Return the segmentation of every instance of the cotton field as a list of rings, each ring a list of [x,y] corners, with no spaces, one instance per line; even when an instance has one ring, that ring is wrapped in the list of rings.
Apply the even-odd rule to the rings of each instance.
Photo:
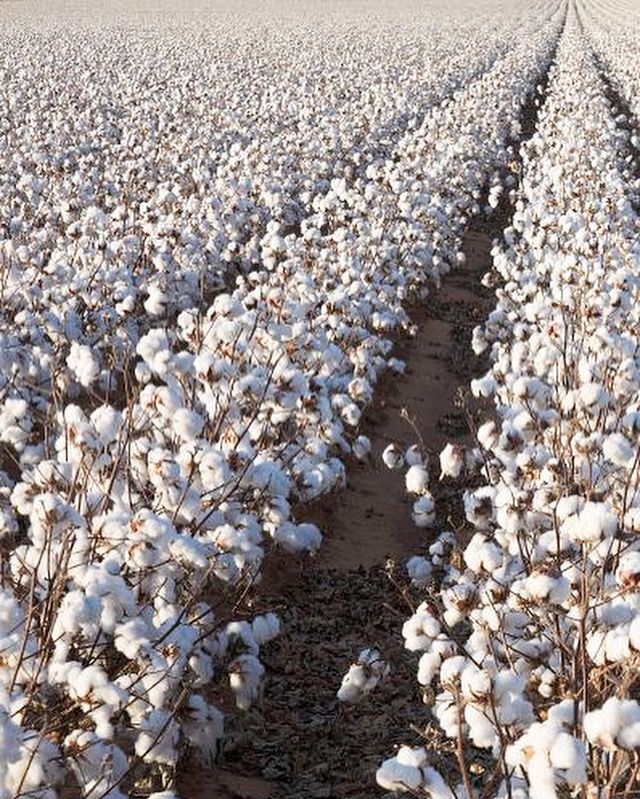
[[[5,0],[0,12],[0,799],[180,798],[357,799],[403,795],[439,799],[631,799],[640,795],[640,15],[632,0],[257,0],[119,1],[113,4]]]

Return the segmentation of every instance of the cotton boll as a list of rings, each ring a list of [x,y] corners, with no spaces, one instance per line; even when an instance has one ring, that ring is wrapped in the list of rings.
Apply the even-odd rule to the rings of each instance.
[[[229,679],[231,688],[234,694],[237,707],[246,712],[258,697],[260,684],[265,670],[262,664],[255,655],[246,654],[237,658],[229,665]]]
[[[472,492],[467,491],[464,495],[464,504],[467,520],[477,528],[481,530],[487,529],[494,512],[493,499],[494,501],[496,490],[490,487],[475,490]]]
[[[305,523],[297,525],[291,522],[285,522],[277,528],[273,536],[275,541],[286,549],[293,552],[309,551],[313,552],[319,549],[322,541],[322,535],[316,526],[310,523]]]
[[[121,412],[109,405],[102,405],[94,410],[91,414],[90,420],[100,439],[104,445],[108,445],[114,442],[117,438],[123,424],[123,417]]]
[[[404,374],[406,369],[406,364],[403,360],[393,357],[387,361],[388,368],[392,371],[397,374]]]
[[[613,628],[607,632],[604,641],[605,661],[612,662],[627,661],[631,655],[628,629],[623,628]]]
[[[521,766],[526,770],[530,785],[530,794],[533,799],[544,799],[551,796],[557,796],[556,785],[562,783],[571,786],[582,784],[586,777],[586,754],[584,744],[562,729],[556,720],[552,718],[544,722],[531,725],[522,737],[513,744],[507,747],[506,760],[511,766]]]
[[[361,435],[356,438],[352,445],[352,452],[355,458],[362,461],[368,459],[371,453],[371,442],[367,436]]]
[[[166,374],[168,366],[172,356],[167,335],[165,331],[160,329],[152,329],[140,339],[136,347],[136,351],[143,359],[151,370],[162,377]]]
[[[273,612],[268,613],[254,618],[251,624],[253,635],[258,645],[262,645],[272,640],[279,635],[280,629],[280,623],[278,618]]]
[[[615,515],[605,503],[597,502],[587,502],[578,514],[567,518],[561,527],[561,531],[575,541],[593,544],[598,542],[603,538],[609,538],[617,532],[618,522]]]
[[[426,686],[430,684],[438,672],[441,664],[441,658],[437,653],[429,652],[425,652],[420,659],[418,667],[417,680],[421,685]]]
[[[637,588],[640,583],[640,551],[634,551],[623,554],[620,558],[616,574],[616,581],[618,586],[622,589]]]
[[[349,670],[343,678],[341,686],[337,693],[338,700],[348,704],[357,704],[373,691],[382,678],[388,675],[391,667],[382,659],[378,649],[365,649],[360,652],[357,662],[350,666]]]
[[[140,731],[135,742],[135,752],[144,762],[172,766],[176,763],[178,756],[177,746],[179,739],[179,727],[168,710],[158,708],[150,711],[140,722]]]
[[[29,434],[32,429],[32,422],[31,415],[26,400],[10,397],[4,400],[0,408],[0,440],[13,446],[19,451],[24,451],[26,445],[29,439]]]
[[[405,483],[407,492],[411,494],[423,495],[428,493],[429,479],[428,469],[423,464],[415,464],[409,468],[405,476]]]
[[[354,403],[349,403],[342,408],[340,412],[341,416],[345,423],[355,428],[359,423],[361,418],[361,412],[358,406]]]
[[[117,745],[100,741],[94,733],[90,731],[74,730],[65,737],[63,747],[65,752],[74,754],[69,759],[75,778],[86,793],[93,792],[109,792],[110,799],[114,790],[113,786],[118,785],[128,771],[128,760],[123,751]],[[114,799],[125,798],[116,788]]]
[[[631,466],[635,457],[635,453],[628,439],[622,433],[615,433],[606,437],[602,445],[602,451],[606,458],[619,467],[627,467]]]
[[[476,586],[472,583],[465,583],[463,582],[442,591],[441,596],[445,607],[444,620],[451,627],[453,627],[465,618],[470,610],[477,604],[478,596]]]
[[[497,442],[498,440],[498,434],[495,422],[489,421],[479,427],[477,433],[477,438],[480,445],[487,451],[491,451]]]
[[[415,791],[421,786],[423,773],[421,768],[412,764],[405,764],[399,761],[397,757],[386,759],[378,769],[376,773],[376,781],[379,786],[388,791],[403,791],[411,790]]]
[[[405,640],[405,648],[412,651],[428,650],[441,631],[440,625],[429,609],[427,603],[422,603],[417,609],[415,613],[405,622],[402,628],[402,634]]]
[[[404,461],[402,453],[398,446],[394,442],[386,447],[382,454],[382,459],[386,467],[391,470],[396,470],[402,468]]]
[[[201,458],[198,467],[204,489],[209,493],[222,491],[231,478],[231,472],[225,456],[222,452],[216,449],[210,449],[204,453]]]
[[[424,466],[424,458],[423,454],[421,450],[418,446],[414,444],[407,449],[405,453],[405,460],[406,464],[410,467],[417,466]]]
[[[461,690],[464,697],[470,701],[475,701],[482,700],[490,695],[492,691],[492,686],[491,675],[486,671],[481,669],[474,665],[468,665],[461,674]]]
[[[634,618],[629,627],[629,640],[631,645],[636,651],[640,651],[640,614]]]
[[[434,525],[436,520],[435,502],[431,494],[425,494],[417,499],[412,506],[412,518],[413,522],[417,527],[422,528],[430,527]]]
[[[100,366],[90,347],[72,341],[69,355],[66,360],[67,365],[77,381],[84,387],[89,387],[94,383],[98,376],[100,371]]]
[[[533,599],[539,601],[548,601],[553,604],[562,604],[570,596],[571,588],[569,581],[564,577],[556,577],[540,572],[533,572],[524,582],[524,587],[529,596]]]
[[[499,739],[494,723],[488,715],[482,710],[470,702],[464,709],[464,719],[468,726],[469,730],[469,736],[474,745],[480,748],[493,748]]]
[[[580,399],[584,407],[595,413],[607,405],[611,400],[610,394],[598,383],[591,382],[583,385],[580,389]]]
[[[144,301],[143,306],[146,312],[152,316],[164,316],[167,310],[168,298],[165,292],[157,285],[150,285],[147,290],[148,292],[148,298]]]
[[[193,694],[188,698],[186,718],[182,722],[182,729],[190,746],[196,750],[202,763],[207,766],[211,767],[218,754],[220,742],[224,735],[224,714],[214,706],[207,703],[201,695]]]
[[[172,425],[175,432],[182,441],[194,441],[200,434],[204,426],[204,419],[200,415],[193,411],[186,408],[181,408],[174,413],[172,420]]]
[[[477,574],[483,571],[490,573],[501,565],[503,558],[503,554],[498,546],[481,533],[476,533],[467,546],[464,553],[464,561],[471,570]]]
[[[626,749],[634,749],[640,745],[640,705],[634,700],[626,700],[610,697],[601,708],[585,714],[583,722],[585,734],[591,743],[599,746],[608,751],[614,751],[619,748]]]
[[[478,398],[482,397],[487,398],[491,396],[496,390],[497,384],[494,378],[490,375],[486,375],[485,377],[477,379],[471,380],[471,390],[474,397]]]
[[[434,769],[428,765],[428,757],[426,751],[422,748],[413,748],[406,746],[401,746],[396,756],[384,761],[376,773],[376,781],[383,789],[393,791],[421,791],[432,799],[453,799],[453,795],[440,774]]]
[[[453,444],[448,443],[442,451],[439,456],[441,471],[440,479],[450,477],[454,479],[458,478],[464,465],[464,454],[462,448]]]
[[[408,560],[406,566],[408,575],[414,585],[420,587],[427,585],[429,581],[432,571],[432,566],[429,560],[420,556],[414,556]]]

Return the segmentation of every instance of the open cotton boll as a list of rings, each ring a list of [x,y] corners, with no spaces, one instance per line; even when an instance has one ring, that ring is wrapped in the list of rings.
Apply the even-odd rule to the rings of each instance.
[[[376,781],[379,786],[388,791],[398,791],[402,792],[418,790],[422,783],[423,771],[421,767],[410,763],[401,763],[397,756],[385,760],[376,772]]]
[[[199,436],[203,429],[205,423],[203,417],[194,411],[187,408],[179,408],[173,415],[171,420],[173,429],[182,441],[193,441]]]
[[[151,330],[140,339],[136,347],[137,354],[141,356],[150,369],[161,377],[166,374],[172,355],[167,335],[164,330],[155,328]]]
[[[616,574],[616,581],[619,586],[624,589],[629,588],[637,588],[640,584],[640,551],[631,551],[623,554],[620,558]]]
[[[254,637],[259,646],[272,640],[279,635],[280,629],[280,622],[276,614],[270,612],[254,618],[251,624]]]
[[[511,766],[521,766],[526,770],[530,785],[530,796],[534,799],[550,799],[558,796],[557,787],[564,785],[574,786],[583,784],[586,778],[586,754],[583,742],[569,734],[553,718],[544,722],[531,725],[524,735],[513,744],[507,747],[506,760]]]
[[[439,623],[432,613],[427,603],[423,602],[417,609],[415,613],[403,624],[402,631],[403,638],[405,639],[405,648],[411,651],[415,651],[428,650],[431,645],[441,632],[441,628]]]
[[[429,474],[427,469],[422,463],[417,463],[409,468],[405,476],[405,483],[407,492],[411,494],[427,494],[429,485]]]
[[[585,714],[583,722],[584,730],[588,740],[592,743],[608,751],[614,751],[620,748],[632,750],[640,747],[640,704],[634,700],[619,699],[611,696],[600,708]]]
[[[361,418],[361,409],[354,403],[349,403],[340,410],[341,419],[342,418],[346,424],[352,427],[356,427],[359,423]]]
[[[343,678],[341,686],[337,693],[338,700],[348,704],[357,704],[375,689],[381,679],[388,675],[390,668],[388,663],[382,659],[379,651],[375,649],[364,649],[360,653],[356,662],[351,665],[347,673]]]
[[[598,412],[611,402],[611,396],[600,383],[590,382],[581,386],[579,393],[580,399],[584,407],[594,413]]]
[[[427,752],[420,747],[412,748],[408,746],[401,746],[396,756],[384,761],[376,773],[376,780],[379,786],[389,791],[404,790],[417,790],[423,781],[423,770],[428,764]]]
[[[163,708],[154,708],[141,721],[139,725],[140,731],[135,742],[135,752],[145,762],[172,766],[176,763],[178,756],[177,748],[180,734],[180,729],[177,723],[169,711]]]
[[[419,556],[412,556],[407,562],[406,567],[408,575],[413,584],[419,587],[425,586],[429,581],[432,571],[432,565],[430,561],[423,557]]]
[[[309,523],[297,524],[287,521],[280,525],[273,534],[274,540],[286,549],[293,552],[309,551],[313,552],[318,550],[322,541],[322,535],[318,528],[313,524]]]
[[[428,755],[425,749],[401,746],[396,756],[385,760],[376,772],[376,782],[385,790],[406,792],[411,791],[423,793],[431,799],[453,799],[454,795],[448,787],[440,773],[428,765]]]
[[[100,741],[92,731],[74,730],[64,738],[63,749],[74,754],[70,759],[71,769],[85,795],[95,793],[108,795],[110,799],[124,799],[124,795],[114,786],[118,786],[128,770],[128,763],[127,756],[117,745]]]
[[[417,676],[417,679],[420,684],[424,686],[428,686],[436,675],[437,674],[441,664],[441,658],[437,653],[429,652],[424,652],[419,661]]]
[[[417,527],[424,528],[433,526],[436,520],[435,501],[431,494],[425,494],[417,499],[412,506],[412,518],[413,522]]]
[[[439,458],[441,470],[440,480],[446,477],[450,477],[454,479],[458,478],[464,465],[464,452],[460,446],[448,443],[440,454]]]
[[[384,450],[382,454],[382,459],[386,467],[391,470],[401,469],[404,464],[404,457],[399,447],[394,443],[390,443]]]
[[[387,361],[387,365],[389,369],[397,374],[404,374],[406,369],[406,364],[403,360],[393,357]]]
[[[201,695],[193,694],[188,698],[186,718],[181,723],[182,730],[190,746],[195,749],[202,763],[210,768],[218,754],[220,742],[224,735],[224,714],[216,707],[207,703]]]
[[[0,406],[0,440],[13,446],[19,451],[23,451],[29,439],[29,434],[32,428],[32,419],[27,402],[23,399],[8,397]]]
[[[635,457],[635,452],[628,439],[621,433],[613,433],[605,438],[602,445],[602,451],[606,458],[619,467],[627,467],[631,466]]]
[[[66,360],[67,365],[77,381],[83,386],[88,388],[93,384],[99,375],[101,366],[89,346],[79,344],[75,341],[71,343],[70,352]]]
[[[352,445],[352,454],[359,460],[366,460],[370,455],[372,447],[370,439],[366,436],[360,434],[355,440]]]
[[[478,428],[477,435],[478,442],[486,451],[491,451],[497,442],[499,437],[498,430],[494,421],[486,422]]]
[[[410,467],[424,465],[424,456],[419,446],[414,444],[407,448],[405,455],[405,460],[406,464]]]
[[[562,576],[555,577],[551,575],[540,572],[534,572],[524,580],[524,587],[527,593],[532,599],[540,601],[548,601],[553,604],[562,604],[569,596],[571,592],[571,586],[569,580]]]
[[[244,654],[232,661],[229,667],[229,680],[231,688],[234,694],[237,707],[242,710],[248,710],[259,695],[260,684],[265,671],[264,667],[258,658],[251,654]]]
[[[90,420],[100,439],[104,445],[108,445],[116,440],[123,424],[123,417],[122,412],[109,405],[102,405],[95,409],[90,416]]]
[[[611,538],[618,530],[618,519],[605,502],[586,502],[579,513],[568,517],[561,525],[561,532],[574,541],[582,543],[596,544],[604,538]]]
[[[495,378],[489,374],[481,378],[475,379],[471,381],[471,390],[474,397],[479,398],[488,398],[496,391],[497,385]]]
[[[168,298],[165,292],[157,285],[150,285],[147,290],[148,296],[142,305],[147,313],[152,316],[164,316],[167,310]]]
[[[500,548],[497,544],[490,540],[482,533],[476,533],[467,546],[464,552],[464,560],[466,564],[471,570],[477,574],[483,571],[490,573],[499,567],[503,561],[503,554]]]

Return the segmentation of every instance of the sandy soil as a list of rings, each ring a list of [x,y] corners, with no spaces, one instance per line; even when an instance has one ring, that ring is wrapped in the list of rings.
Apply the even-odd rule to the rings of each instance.
[[[466,389],[476,363],[468,346],[472,329],[486,317],[487,304],[483,301],[479,280],[489,267],[491,240],[485,233],[471,232],[465,238],[464,249],[468,262],[445,279],[440,290],[432,293],[423,309],[413,309],[413,320],[420,325],[416,339],[400,342],[395,354],[407,363],[405,375],[384,377],[377,388],[375,401],[366,415],[363,431],[372,439],[373,460],[365,465],[356,462],[349,464],[346,490],[305,509],[305,519],[315,521],[327,536],[317,560],[317,567],[344,571],[383,564],[387,558],[402,560],[414,553],[423,536],[411,522],[410,505],[404,486],[404,470],[391,471],[384,466],[379,455],[391,441],[406,446],[417,442],[419,433],[430,454],[432,476],[439,474],[438,454],[449,440],[464,441],[468,439],[468,429],[464,414],[456,404],[456,395]],[[405,414],[412,420],[418,431],[404,418]]]

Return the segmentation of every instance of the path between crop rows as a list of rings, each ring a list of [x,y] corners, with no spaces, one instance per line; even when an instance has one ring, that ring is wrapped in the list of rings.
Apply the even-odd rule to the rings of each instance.
[[[267,673],[264,702],[238,721],[236,731],[215,772],[203,774],[187,768],[179,785],[181,796],[208,799],[358,799],[385,795],[373,781],[377,764],[398,744],[418,738],[408,724],[428,724],[428,710],[419,700],[415,678],[416,658],[402,649],[400,627],[410,608],[387,573],[389,558],[403,583],[404,560],[421,551],[431,534],[413,526],[404,485],[404,471],[390,472],[380,461],[380,453],[391,440],[408,445],[416,441],[417,434],[403,417],[403,408],[413,420],[432,456],[432,474],[437,475],[437,455],[448,440],[464,441],[469,429],[455,398],[481,368],[470,347],[472,327],[484,320],[492,304],[491,295],[479,282],[490,266],[491,236],[501,232],[503,225],[496,220],[489,226],[479,219],[464,239],[465,265],[448,275],[411,317],[420,326],[416,338],[399,340],[393,353],[407,362],[406,375],[383,377],[377,387],[375,400],[365,417],[362,431],[372,439],[373,457],[369,464],[349,463],[347,488],[304,508],[300,517],[316,522],[326,536],[322,547],[315,559],[300,559],[284,554],[269,555],[260,603],[279,612],[284,627],[281,636],[261,650]],[[363,647],[376,645],[393,663],[392,674],[365,704],[353,708],[341,707],[334,696],[344,673]],[[434,484],[440,530],[453,527],[460,512],[459,493]]]

